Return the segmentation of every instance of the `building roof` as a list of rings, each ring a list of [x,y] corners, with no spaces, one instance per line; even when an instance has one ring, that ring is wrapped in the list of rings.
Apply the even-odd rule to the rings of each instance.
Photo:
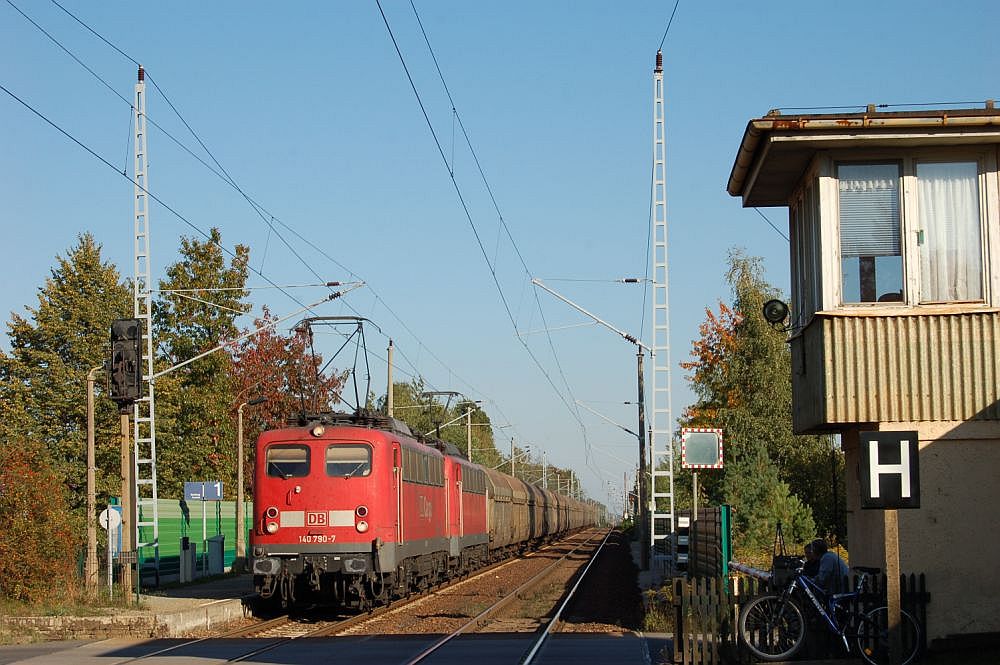
[[[979,109],[919,110],[899,112],[881,112],[873,104],[861,112],[820,114],[784,114],[777,110],[769,112],[765,117],[749,120],[731,172],[727,189],[732,196],[742,196],[744,207],[767,206],[785,206],[817,150],[836,148],[871,148],[913,146],[1000,143],[1000,111],[990,99]]]

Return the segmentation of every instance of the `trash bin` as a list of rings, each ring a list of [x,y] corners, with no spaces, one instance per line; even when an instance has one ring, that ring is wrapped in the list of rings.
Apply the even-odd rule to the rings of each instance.
[[[224,540],[225,536],[221,534],[207,539],[208,565],[208,575],[220,575],[224,573],[224,552],[225,554]]]
[[[179,581],[182,583],[193,581],[196,577],[197,545],[191,542],[188,537],[181,537],[180,554]]]

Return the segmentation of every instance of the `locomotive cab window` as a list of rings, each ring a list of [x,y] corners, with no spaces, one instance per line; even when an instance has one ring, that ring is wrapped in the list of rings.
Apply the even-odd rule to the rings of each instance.
[[[266,449],[266,461],[267,475],[271,477],[287,478],[308,476],[310,464],[310,451],[308,446],[300,445],[272,445]]]
[[[326,448],[325,458],[327,476],[338,476],[346,478],[361,476],[369,476],[371,472],[372,450],[368,445],[332,445]]]

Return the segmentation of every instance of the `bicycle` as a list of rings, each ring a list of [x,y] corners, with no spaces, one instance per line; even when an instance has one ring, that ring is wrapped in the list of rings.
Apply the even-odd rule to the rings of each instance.
[[[851,653],[853,645],[865,661],[873,665],[887,665],[889,661],[888,608],[884,606],[865,612],[856,602],[866,590],[868,576],[880,573],[880,568],[854,567],[858,574],[854,592],[827,594],[798,568],[787,586],[779,592],[760,595],[743,606],[739,614],[738,627],[740,638],[757,658],[767,661],[786,660],[795,655],[806,642],[806,622],[803,606],[812,606],[827,629],[836,636],[846,652]],[[903,651],[902,665],[914,662],[919,646],[920,628],[918,622],[908,613],[902,610],[900,623]]]

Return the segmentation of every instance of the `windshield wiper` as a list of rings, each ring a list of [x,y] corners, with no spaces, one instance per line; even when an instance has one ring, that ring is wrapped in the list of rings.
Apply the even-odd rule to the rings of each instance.
[[[276,472],[278,477],[286,480],[292,477],[292,474],[289,472],[286,473],[277,463],[273,462],[268,463],[269,468],[271,468]]]
[[[346,474],[344,476],[345,479],[352,477],[356,473],[364,467],[368,463],[363,461],[358,464],[350,471]]]

